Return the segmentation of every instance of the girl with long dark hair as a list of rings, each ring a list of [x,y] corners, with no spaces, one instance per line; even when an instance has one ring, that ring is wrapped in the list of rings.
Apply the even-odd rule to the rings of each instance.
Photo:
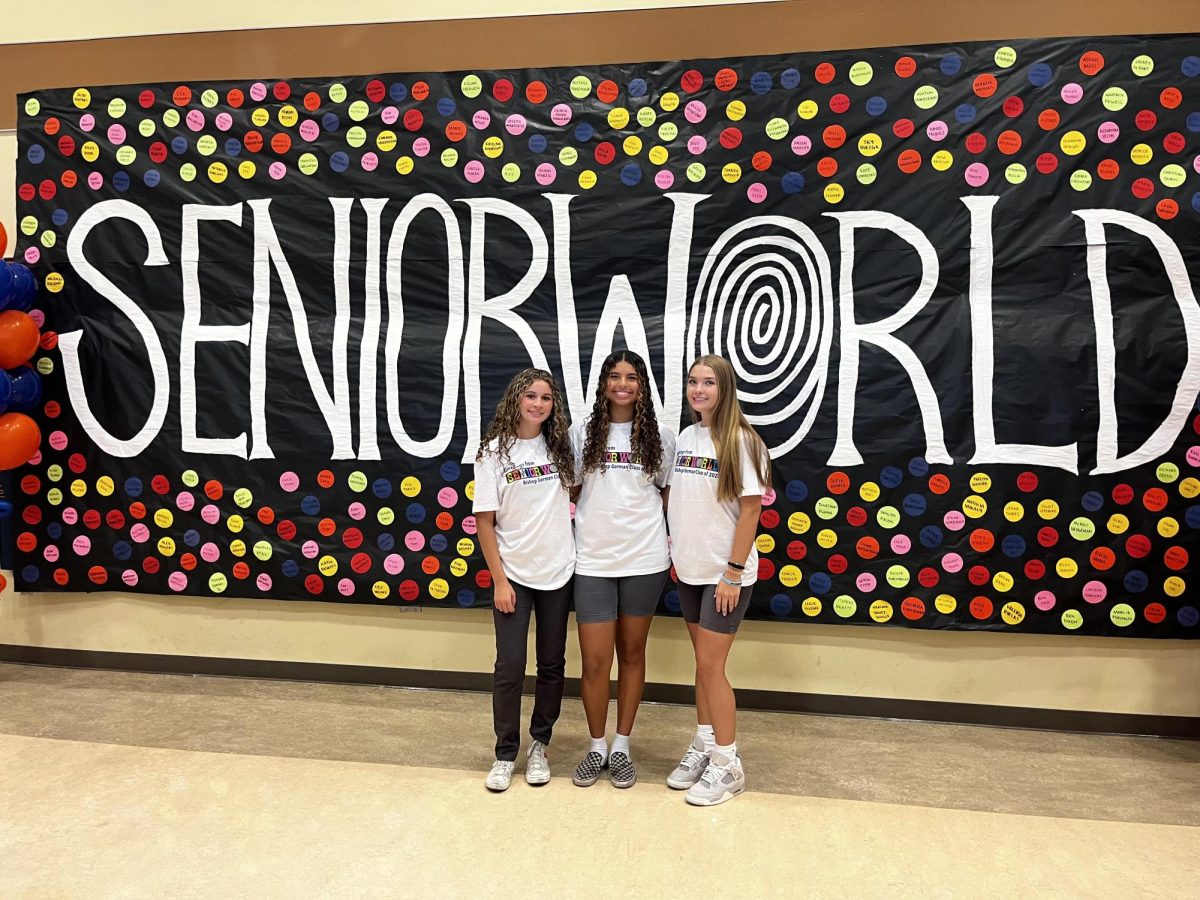
[[[637,776],[630,747],[630,737],[645,684],[645,651],[648,633],[670,566],[662,498],[673,458],[674,435],[657,423],[646,364],[638,354],[625,349],[610,354],[602,364],[590,417],[570,430],[581,487],[575,517],[577,555],[574,594],[582,662],[581,694],[592,743],[577,767],[572,780],[578,786],[593,785],[607,766],[611,784],[622,789],[634,785]],[[606,740],[611,668],[615,654],[618,664],[617,714],[616,733],[610,750]]]

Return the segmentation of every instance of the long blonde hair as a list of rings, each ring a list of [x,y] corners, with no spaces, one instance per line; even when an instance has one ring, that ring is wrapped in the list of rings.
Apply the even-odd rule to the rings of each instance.
[[[722,501],[735,501],[740,498],[744,486],[741,482],[742,439],[743,434],[754,457],[754,468],[760,483],[769,486],[771,482],[771,466],[769,454],[764,443],[745,417],[738,402],[736,375],[730,362],[723,357],[715,355],[703,355],[693,361],[688,370],[689,377],[697,366],[708,366],[716,376],[718,391],[717,405],[711,414],[708,426],[717,454],[718,472],[718,499]],[[689,406],[693,421],[700,422],[700,415]]]

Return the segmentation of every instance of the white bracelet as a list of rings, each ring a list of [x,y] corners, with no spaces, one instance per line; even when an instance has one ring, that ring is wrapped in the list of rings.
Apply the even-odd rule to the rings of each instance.
[[[741,587],[740,582],[727,579],[722,573],[721,577],[721,581],[726,584],[737,587]]]

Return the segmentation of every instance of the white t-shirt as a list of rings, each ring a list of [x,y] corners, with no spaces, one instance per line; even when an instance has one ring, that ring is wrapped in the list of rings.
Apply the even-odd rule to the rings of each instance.
[[[515,440],[506,459],[499,458],[496,442],[489,442],[482,457],[475,465],[475,489],[473,513],[495,511],[495,529],[503,570],[510,580],[532,589],[548,590],[560,587],[570,579],[575,566],[575,544],[571,528],[569,494],[561,485],[557,467],[549,456],[544,437],[540,435],[533,440]]]
[[[670,568],[670,560],[660,490],[668,481],[674,457],[674,433],[659,425],[663,454],[659,470],[654,476],[646,473],[639,458],[633,457],[631,443],[632,427],[630,423],[610,423],[606,445],[606,470],[589,472],[582,478],[582,490],[576,505],[575,521],[577,552],[576,571],[584,576],[619,577],[653,574]],[[572,427],[570,434],[577,472],[581,473],[583,449],[587,434],[586,422]]]
[[[718,583],[727,566],[740,509],[738,500],[723,502],[717,499],[718,467],[716,450],[708,428],[694,423],[684,430],[677,439],[674,465],[671,475],[668,514],[671,536],[671,554],[677,577],[686,584],[705,585]],[[741,449],[741,466],[742,496],[762,495],[768,488],[759,482],[752,454],[752,446],[743,433]],[[741,579],[742,586],[753,585],[757,581],[758,552],[752,543]]]

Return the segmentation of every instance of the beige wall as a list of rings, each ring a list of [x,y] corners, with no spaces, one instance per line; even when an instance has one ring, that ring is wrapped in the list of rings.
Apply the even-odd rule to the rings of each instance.
[[[734,684],[759,689],[1148,714],[1200,716],[1200,657],[1195,644],[1076,636],[1044,636],[752,622],[745,624],[730,663]],[[489,613],[483,610],[409,611],[337,604],[101,594],[13,594],[10,586],[0,596],[0,643],[93,650],[306,661],[476,672],[489,671],[492,649]],[[64,40],[74,28],[79,37],[328,22],[327,5],[314,2],[262,3],[253,7],[224,1],[197,6],[153,5],[129,0],[96,4],[70,0],[57,6],[53,20],[7,16],[4,42]],[[650,680],[682,684],[691,681],[690,650],[677,619],[656,621],[649,656]],[[525,2],[506,3],[478,0],[449,9],[455,17],[683,5],[676,3]],[[425,4],[346,1],[337,7],[339,21],[404,20],[443,10]],[[1100,8],[1107,33],[1200,29],[1200,7],[1188,6],[1190,19],[1142,20],[1135,8],[1118,15],[1110,8]],[[1089,6],[1073,1],[1053,10],[1041,33],[1034,16],[1019,27],[997,26],[998,35],[1071,33],[1070,21],[1086,22]],[[13,231],[15,138],[0,131],[0,216]],[[939,2],[923,2],[930,41],[955,39],[979,29],[972,10],[958,26],[935,12]],[[853,14],[869,24],[869,7],[885,8],[880,0]],[[889,40],[863,32],[866,44],[881,45]],[[572,647],[569,672],[578,675],[578,655]],[[1016,5],[1035,11],[1033,0],[1016,0]]]
[[[735,686],[755,689],[1165,715],[1200,716],[1200,653],[1187,642],[956,632],[931,632],[906,629],[746,622],[731,655],[730,673]],[[333,663],[468,672],[490,672],[493,645],[489,611],[381,608],[308,602],[135,596],[116,594],[13,594],[10,587],[0,597],[0,643],[77,649]],[[678,619],[656,620],[648,655],[648,679],[660,683],[689,684],[692,677],[690,646]],[[569,643],[568,674],[579,675],[578,653],[573,636]]]
[[[209,0],[197,4],[155,3],[144,0],[109,0],[99,3],[82,0],[58,0],[52,16],[29,15],[27,5],[19,4],[25,13],[4,15],[0,43],[22,43],[126,36],[296,26],[312,26],[519,16],[679,7],[750,2],[746,0],[556,0],[458,0],[450,4],[431,3],[426,0],[341,0],[337,4],[323,0],[247,3],[242,0]],[[17,3],[0,3],[1,8]]]

